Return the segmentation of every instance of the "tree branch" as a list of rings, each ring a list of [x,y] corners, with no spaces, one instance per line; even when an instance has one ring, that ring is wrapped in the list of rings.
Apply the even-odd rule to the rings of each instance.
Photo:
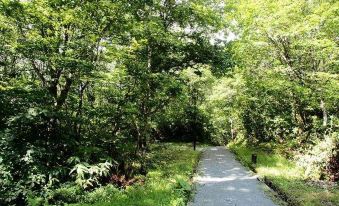
[[[46,87],[46,80],[45,78],[36,64],[34,60],[30,60],[32,65],[33,69],[38,76],[41,81],[44,87],[45,85]]]
[[[68,94],[70,90],[71,86],[73,82],[72,76],[71,74],[66,78],[66,82],[63,89],[62,89],[60,94],[58,98],[57,99],[56,105],[56,109],[59,110],[65,102]]]

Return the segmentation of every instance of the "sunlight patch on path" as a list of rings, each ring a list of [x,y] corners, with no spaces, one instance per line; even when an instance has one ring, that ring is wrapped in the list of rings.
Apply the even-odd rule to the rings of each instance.
[[[232,153],[231,153],[223,147],[211,147],[205,151],[199,164],[198,171],[199,176],[194,178],[194,182],[196,183],[197,189],[193,202],[189,203],[190,206],[276,206],[266,195],[263,191],[263,186],[252,173],[245,168],[236,160]]]

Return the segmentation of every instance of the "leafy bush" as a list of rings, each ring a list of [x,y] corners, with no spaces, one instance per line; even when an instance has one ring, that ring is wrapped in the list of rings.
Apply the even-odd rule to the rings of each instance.
[[[76,183],[80,186],[85,189],[93,187],[99,185],[101,185],[100,180],[100,178],[107,177],[112,167],[112,163],[105,161],[107,162],[101,163],[99,163],[95,165],[90,165],[87,163],[80,163],[74,166],[75,167],[71,170],[70,174],[75,174],[76,178]]]
[[[188,182],[182,178],[178,177],[175,178],[176,182],[176,190],[181,192],[182,193],[186,196],[188,195],[192,188],[189,182]]]
[[[106,202],[112,199],[116,194],[120,192],[120,190],[111,184],[97,188],[91,191],[85,191],[82,187],[78,185],[74,185],[73,183],[67,183],[54,190],[52,190],[47,194],[47,198],[36,196],[29,196],[28,201],[28,205],[33,206],[37,206],[49,204],[56,205],[61,205],[67,203],[67,204],[74,203],[89,203],[102,202]]]
[[[330,166],[331,159],[337,155],[338,145],[339,141],[339,137],[337,132],[333,132],[333,133],[326,135],[323,140],[316,140],[315,145],[310,147],[303,151],[298,155],[296,157],[297,164],[305,169],[305,176],[315,179],[322,179],[329,176],[328,169]]]
[[[88,192],[84,195],[82,200],[80,200],[81,202],[88,203],[102,202],[106,202],[112,199],[116,194],[120,192],[120,190],[111,184],[104,186],[96,189],[90,192]]]
[[[48,197],[48,203],[51,204],[55,204],[59,205],[65,203],[73,203],[77,202],[81,200],[83,195],[84,195],[84,190],[78,185],[67,185],[67,184],[51,192]]]

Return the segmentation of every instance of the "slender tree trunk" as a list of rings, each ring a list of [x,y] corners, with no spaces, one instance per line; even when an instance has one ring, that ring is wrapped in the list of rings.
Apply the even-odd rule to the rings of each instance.
[[[82,115],[83,102],[83,98],[84,92],[86,88],[89,83],[87,80],[85,83],[81,83],[79,87],[79,99],[78,106],[76,114],[76,117],[77,121],[75,125],[75,129],[77,140],[79,140],[81,135],[81,128],[82,124],[83,123],[79,122],[78,117],[79,119]]]
[[[325,105],[325,101],[324,103],[323,99],[321,99],[320,104],[320,108],[322,109],[323,115],[323,126],[325,127],[327,126],[328,118],[326,109]]]
[[[233,122],[232,118],[230,118],[231,134],[232,141],[234,139],[234,135]]]

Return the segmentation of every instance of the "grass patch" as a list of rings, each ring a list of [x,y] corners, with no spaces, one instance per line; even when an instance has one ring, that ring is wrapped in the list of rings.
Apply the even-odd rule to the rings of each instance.
[[[80,200],[83,203],[71,204],[75,206],[85,205],[110,206],[126,206],[130,205],[137,206],[148,206],[152,205],[163,206],[183,206],[187,203],[191,190],[191,178],[197,164],[200,152],[192,150],[191,144],[169,143],[154,145],[150,156],[151,168],[145,178],[145,182],[129,186],[123,190],[118,190],[111,185],[99,188],[91,192],[86,193]]]
[[[315,206],[330,206],[339,205],[339,190],[338,186],[330,187],[324,187],[320,185],[314,184],[311,181],[304,178],[304,170],[296,165],[291,161],[281,155],[273,149],[268,149],[265,147],[252,147],[242,143],[230,143],[228,146],[230,150],[234,152],[242,163],[246,166],[252,167],[258,174],[264,180],[281,195],[284,196],[290,205]],[[251,154],[256,153],[258,157],[256,166],[251,164]]]

